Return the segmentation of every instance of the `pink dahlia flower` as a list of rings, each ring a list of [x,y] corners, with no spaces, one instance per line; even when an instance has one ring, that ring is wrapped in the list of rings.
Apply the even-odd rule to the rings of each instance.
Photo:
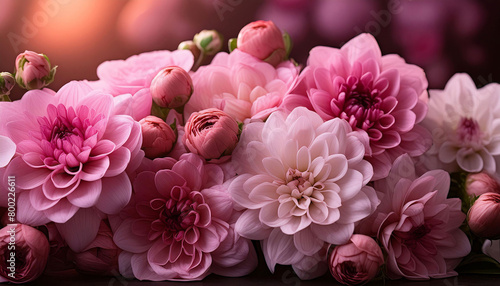
[[[311,50],[307,66],[300,75],[296,85],[284,99],[283,106],[290,110],[298,106],[304,106],[317,112],[323,120],[338,118],[347,120],[354,131],[359,132],[366,140],[366,158],[374,167],[373,181],[387,176],[393,161],[401,154],[408,153],[412,156],[419,156],[427,150],[431,143],[430,134],[423,128],[417,125],[426,115],[427,82],[423,69],[407,63],[397,55],[382,56],[376,40],[370,34],[362,34],[351,40],[340,49],[325,47],[316,47]]]
[[[374,186],[377,191],[383,193],[382,201],[375,213],[362,223],[359,231],[372,236],[376,236],[387,254],[386,267],[388,278],[397,279],[403,277],[414,280],[449,277],[457,274],[454,270],[464,256],[470,252],[471,248],[468,237],[459,229],[466,216],[461,210],[461,201],[457,198],[447,199],[450,183],[450,178],[448,173],[442,170],[432,170],[417,178],[412,159],[406,154],[400,157],[395,161],[390,174],[386,179],[375,182]]]
[[[61,233],[75,251],[80,250],[93,240],[97,232],[101,215],[97,211],[107,214],[116,214],[129,202],[132,190],[130,181],[125,171],[129,165],[138,165],[144,153],[140,150],[142,139],[140,125],[129,116],[114,114],[114,102],[112,96],[98,91],[93,91],[86,83],[72,82],[60,88],[57,94],[47,89],[27,92],[20,101],[0,103],[0,134],[7,136],[17,145],[17,156],[7,165],[5,174],[16,177],[16,186],[19,192],[17,217],[23,224],[40,225],[52,221],[59,224]],[[82,219],[85,224],[84,228],[79,224]],[[86,213],[94,211],[93,215]]]
[[[186,50],[180,50],[178,51],[154,51],[132,56],[125,60],[116,60],[103,62],[97,69],[97,74],[100,81],[91,83],[95,89],[101,88],[115,96],[126,94],[131,94],[133,98],[132,106],[134,119],[139,120],[150,114],[152,99],[150,89],[151,83],[155,76],[164,68],[168,66],[177,66],[185,70],[186,72],[190,70],[194,61],[192,53]]]
[[[249,274],[257,264],[255,252],[250,241],[241,237],[234,232],[234,223],[238,215],[233,209],[233,203],[223,183],[223,172],[218,165],[205,165],[204,160],[197,155],[189,153],[184,155],[168,169],[164,169],[157,172],[146,171],[139,174],[134,181],[134,195],[128,207],[117,217],[109,218],[116,229],[114,239],[117,246],[124,250],[119,258],[120,273],[127,277],[134,277],[140,280],[200,280],[210,273],[229,276],[239,276]]]
[[[239,175],[232,181],[229,190],[235,202],[244,212],[236,223],[236,231],[249,239],[262,240],[264,254],[269,268],[273,271],[275,264],[292,265],[296,270],[303,260],[315,255],[327,244],[342,244],[347,242],[352,234],[356,223],[371,214],[375,209],[379,202],[374,190],[366,184],[370,181],[373,174],[372,166],[364,159],[364,146],[355,135],[346,121],[339,119],[334,119],[324,122],[318,114],[301,107],[295,109],[288,116],[283,112],[273,112],[266,122],[252,122],[245,126],[239,143],[233,153],[233,162]],[[325,272],[319,273],[312,277],[298,268],[297,274],[304,279],[317,277]],[[326,254],[323,261],[316,261],[326,263]]]
[[[423,158],[428,168],[442,168],[450,172],[462,170],[469,172],[479,172],[484,171],[492,175],[497,175],[500,170],[500,101],[498,95],[500,91],[500,85],[496,83],[491,83],[480,89],[476,89],[474,82],[467,74],[456,74],[448,82],[444,90],[430,90],[429,111],[422,124],[433,134],[433,145]]]
[[[248,118],[265,118],[280,105],[284,96],[298,75],[298,68],[289,61],[283,62],[275,67],[239,50],[235,50],[231,54],[221,53],[217,54],[210,65],[201,67],[192,76],[195,91],[185,107],[185,115],[186,119],[194,112],[210,108],[218,108],[240,122]]]
[[[8,137],[0,135],[0,168],[5,167],[10,161],[15,154],[16,152],[16,146],[14,142]]]

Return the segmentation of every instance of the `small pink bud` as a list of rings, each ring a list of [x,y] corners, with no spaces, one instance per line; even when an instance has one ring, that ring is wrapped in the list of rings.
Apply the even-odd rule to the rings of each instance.
[[[223,43],[223,38],[221,34],[214,30],[203,30],[194,36],[193,41],[202,52],[206,55],[214,55],[222,49]]]
[[[161,119],[155,116],[147,116],[139,121],[141,128],[143,137],[142,150],[144,150],[146,157],[152,159],[164,157],[171,151],[176,141],[176,135],[173,129]]]
[[[479,196],[485,193],[491,192],[492,193],[500,193],[500,186],[499,182],[492,177],[486,173],[476,173],[474,174],[470,174],[467,176],[465,188],[468,195],[473,196]]]
[[[201,55],[201,51],[198,47],[194,42],[190,40],[191,41],[184,41],[179,44],[177,49],[180,50],[190,50],[194,57],[194,59],[195,63],[200,56]]]
[[[185,134],[182,141],[189,151],[199,155],[208,160],[221,158],[223,156],[230,155],[238,142],[239,128],[238,123],[231,117],[222,111],[214,108],[210,108],[191,114],[185,126]]]
[[[174,66],[169,66],[159,72],[152,81],[150,89],[153,100],[158,106],[166,108],[171,108],[173,109],[183,107],[188,101],[193,91],[193,85],[192,80],[188,73],[180,67]]]
[[[16,83],[14,78],[12,74],[7,72],[1,72],[0,75],[0,96],[3,95],[9,95],[15,84]]]
[[[377,276],[384,262],[384,258],[381,250],[377,243],[370,237],[364,235],[354,234],[350,239],[350,241],[346,244],[335,247],[330,256],[329,263],[330,272],[337,281],[346,285],[354,285],[363,284],[368,282]]]
[[[240,30],[237,40],[237,48],[242,51],[271,64],[275,66],[284,60],[287,54],[285,44],[282,33],[272,21],[264,21],[260,20],[248,24]]]
[[[50,62],[47,56],[43,54],[38,54],[34,52],[30,51],[26,51],[18,55],[16,59],[16,73],[15,77],[17,84],[23,88],[30,90],[33,89],[40,89],[48,85],[53,82],[56,70],[57,67],[51,68]]]
[[[478,236],[483,238],[494,239],[500,238],[500,194],[496,193],[484,193],[477,199],[469,210],[468,215],[468,224],[472,232]]]

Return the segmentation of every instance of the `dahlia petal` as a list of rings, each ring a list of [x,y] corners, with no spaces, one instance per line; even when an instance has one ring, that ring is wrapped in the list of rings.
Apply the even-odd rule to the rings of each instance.
[[[200,233],[200,238],[196,244],[197,248],[204,252],[209,253],[215,250],[219,246],[220,242],[220,238],[217,234],[213,229],[209,227],[210,228],[201,228],[199,229]]]
[[[275,201],[264,205],[261,209],[259,215],[259,220],[263,223],[270,227],[278,227],[284,224],[287,220],[279,217],[278,214],[279,203]]]
[[[284,181],[285,179],[286,171],[281,161],[273,157],[266,157],[268,158],[264,158],[262,162],[264,167],[270,175],[280,180]]]
[[[0,145],[2,152],[0,152],[0,168],[4,167],[10,162],[11,158],[15,155],[16,151],[16,145],[10,138],[3,136],[0,135]],[[26,156],[23,156],[23,160],[27,161],[24,157]],[[42,160],[40,160],[35,161],[38,162]]]
[[[457,163],[464,171],[472,173],[480,172],[483,168],[484,165],[483,160],[480,155],[472,150],[464,149],[460,149],[456,154]]]
[[[306,228],[310,225],[311,225],[311,220],[307,215],[304,215],[300,216],[293,216],[287,220],[285,224],[281,225],[280,229],[283,233],[288,235],[292,235]]]
[[[148,252],[137,254],[132,255],[131,262],[132,270],[134,278],[139,280],[162,281],[166,279],[173,279],[177,276],[177,272],[163,268],[164,272],[158,274],[152,269],[152,265],[148,261]]]
[[[269,228],[262,224],[259,218],[259,210],[245,210],[238,219],[235,225],[235,232],[236,232],[243,237],[253,240],[262,240],[268,237],[272,229]]]
[[[122,147],[117,149],[107,157],[110,159],[110,164],[105,174],[106,177],[111,177],[116,176],[125,171],[126,168],[131,158],[131,153],[129,149],[125,148]]]
[[[47,169],[43,168],[32,168],[28,165],[24,161],[21,157],[14,157],[11,161],[7,167],[6,174],[9,174],[9,176],[16,176],[16,181],[17,187],[21,189],[32,189],[41,185],[48,177],[51,173],[51,171]]]
[[[81,209],[73,215],[73,217],[66,222],[61,224],[55,224],[58,230],[64,240],[73,251],[80,252],[83,250],[96,238],[102,218],[95,209],[87,208],[89,209]]]
[[[132,187],[129,179],[126,173],[123,173],[119,175],[114,177],[104,178],[102,180],[102,189],[98,200],[95,206],[101,211],[107,214],[116,214],[126,206],[130,200],[132,192]]]
[[[101,179],[105,174],[108,168],[109,168],[110,162],[108,157],[104,157],[104,158],[93,161],[89,161],[83,165],[82,171],[79,174],[80,179],[86,181],[93,181]]]
[[[76,108],[79,102],[92,91],[92,89],[89,84],[83,82],[75,81],[71,81],[60,88],[56,95],[59,104],[61,104],[66,107],[72,107]]]
[[[293,240],[293,236],[283,234],[279,229],[274,229],[270,234],[268,239],[264,240],[262,248],[266,262],[270,271],[274,272],[275,265],[278,264],[286,265],[293,264],[299,261],[303,256],[299,251],[295,248]]]
[[[88,95],[78,101],[78,106],[81,107],[86,106],[91,110],[95,110],[96,114],[103,114],[105,118],[109,118],[111,114],[113,107],[113,98],[110,94],[106,94],[99,90],[94,90],[86,94]]]
[[[345,176],[346,176],[348,171],[349,171],[348,161],[347,161],[345,156],[340,154],[335,154],[329,156],[324,164],[328,164],[330,166],[330,170],[328,175],[326,179],[330,180],[333,182],[340,180]]]
[[[346,202],[339,208],[340,212],[340,217],[337,223],[343,224],[347,224],[354,223],[360,221],[368,216],[374,208],[370,199],[364,192],[359,192],[350,200]]]
[[[181,160],[173,166],[172,171],[180,175],[185,181],[187,185],[191,190],[196,191],[201,191],[202,179],[197,171],[193,171],[198,169],[196,166],[187,160]],[[192,154],[184,156],[194,156],[200,158]],[[196,161],[201,162],[200,159]],[[158,187],[158,182],[157,185]]]
[[[81,181],[78,187],[71,193],[67,197],[68,201],[72,204],[78,207],[83,208],[88,208],[94,206],[98,200],[101,193],[102,185],[100,180],[98,181],[87,182],[85,181]]]
[[[18,222],[29,225],[33,226],[37,226],[46,224],[51,221],[44,215],[42,211],[38,211],[32,206],[30,198],[30,192],[22,192],[17,195],[17,209],[16,218]],[[30,191],[33,192],[34,190]]]
[[[128,279],[132,279],[135,278],[132,269],[131,261],[133,254],[129,252],[123,251],[119,254],[118,259],[119,273],[124,277]]]
[[[359,62],[363,62],[369,59],[374,59],[379,60],[381,57],[381,52],[379,47],[375,39],[371,34],[363,33],[352,39],[341,47],[341,52],[345,54],[348,59],[350,63]]]
[[[64,223],[66,222],[73,217],[75,213],[79,210],[79,208],[73,205],[66,199],[61,199],[53,206],[43,211],[45,215],[46,216],[52,221],[56,223]]]
[[[43,158],[41,154],[40,153],[32,152],[28,152],[30,153],[25,153],[22,157],[26,164],[31,167],[34,168],[41,168],[45,167],[45,164],[42,158]],[[10,158],[8,158],[7,163],[10,161]],[[15,144],[14,146],[14,153],[15,151]],[[0,137],[1,139],[1,135]]]
[[[148,251],[148,262],[152,264],[164,265],[170,262],[175,262],[180,254],[180,252],[177,252],[177,255],[171,255],[170,251],[172,247],[170,246],[175,245],[179,246],[181,244],[179,242],[175,242],[174,241],[172,245],[170,245],[165,244],[162,240],[157,240],[157,241],[153,243],[151,247]],[[179,249],[177,250],[180,250],[180,246]]]
[[[93,144],[86,141],[90,139],[86,139],[83,144],[86,146],[91,146],[93,147],[92,148],[90,155],[95,159],[101,159],[101,158],[110,154],[116,149],[116,144],[109,140],[101,140],[94,144],[96,145],[94,147]],[[93,139],[96,136],[92,136]]]
[[[169,196],[170,198],[171,191],[174,187],[178,186],[181,187],[185,185],[187,181],[183,177],[176,173],[171,170],[161,170],[156,174],[155,179],[155,184],[157,189],[158,187],[158,192],[163,196],[168,198]]]
[[[78,179],[78,175],[74,176],[68,174],[62,170],[58,171],[53,171],[50,177],[54,186],[57,188],[67,188],[74,184]]]
[[[52,207],[57,204],[58,200],[52,200],[46,197],[42,190],[42,187],[37,187],[29,191],[31,205],[32,205],[34,209],[38,211],[42,211]]]
[[[131,133],[132,128],[135,123],[131,117],[124,115],[115,115],[110,118],[106,127],[106,131],[103,136],[102,139],[108,140],[112,142],[119,147],[125,143],[129,137]]]
[[[392,128],[402,133],[410,131],[414,126],[416,121],[416,115],[412,111],[406,110],[399,110],[391,113],[395,120],[395,124]]]
[[[267,203],[278,199],[278,195],[276,192],[277,186],[274,184],[266,182],[263,182],[254,188],[250,193],[248,197],[249,199],[258,204],[263,203]]]
[[[400,73],[398,69],[393,68],[391,69],[384,69],[378,77],[378,81],[374,84],[373,89],[376,89],[380,91],[381,96],[385,98],[389,97],[393,97],[397,96],[400,91]],[[398,100],[399,102],[399,95]]]
[[[305,255],[312,255],[318,252],[323,246],[324,242],[317,238],[310,229],[305,229],[298,232],[293,235],[293,239],[296,249],[300,252]]]
[[[354,224],[350,223],[351,224],[344,224],[336,223],[329,225],[321,225],[311,224],[311,228],[315,235],[320,239],[328,243],[333,244],[340,245],[344,244],[349,240],[352,235],[354,231]]]
[[[349,200],[359,193],[363,185],[364,178],[362,174],[356,170],[348,169],[344,176],[340,180],[336,181],[340,188],[339,196],[341,197],[343,202]]]
[[[143,236],[139,236],[134,232],[132,228],[134,219],[130,218],[124,220],[116,230],[114,233],[113,239],[117,246],[122,250],[134,253],[143,253],[147,251],[151,248],[152,244],[146,237],[146,235],[144,232]]]

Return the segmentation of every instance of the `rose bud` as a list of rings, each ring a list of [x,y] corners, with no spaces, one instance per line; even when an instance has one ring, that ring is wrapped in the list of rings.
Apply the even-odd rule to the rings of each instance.
[[[484,193],[476,200],[468,212],[468,223],[469,227],[473,233],[482,238],[495,239],[500,238],[500,194],[496,193]]]
[[[485,193],[500,193],[500,185],[498,181],[486,173],[476,173],[474,174],[468,174],[465,187],[467,193],[471,196],[479,196]]]
[[[32,281],[39,277],[43,272],[47,263],[49,252],[49,244],[46,237],[38,230],[29,226],[20,224],[8,225],[0,230],[0,282],[24,283]]]
[[[190,152],[197,154],[208,160],[221,158],[223,156],[230,155],[238,142],[239,128],[238,123],[231,117],[219,109],[211,108],[196,112],[191,114],[185,126],[185,134],[183,138],[183,143]]]
[[[198,47],[194,42],[190,40],[191,41],[184,41],[179,44],[177,49],[180,50],[190,50],[194,57],[194,59],[195,63],[200,56],[201,55],[201,51]]]
[[[16,83],[14,78],[12,74],[8,72],[1,72],[0,75],[0,96],[5,95],[9,95],[15,84]]]
[[[285,59],[287,53],[282,33],[272,21],[264,21],[260,20],[248,24],[240,30],[237,39],[237,48],[242,51],[269,63],[274,66],[277,65]]]
[[[111,276],[118,272],[118,257],[121,251],[115,244],[113,241],[113,234],[109,226],[103,221],[101,221],[100,227],[97,235],[94,241],[89,244],[82,252],[75,254],[74,260],[77,271],[86,275],[92,275]]]
[[[343,284],[350,285],[354,285],[363,284],[368,282],[377,276],[384,262],[384,258],[381,250],[377,243],[370,237],[358,234],[354,234],[346,244],[335,247],[333,251],[330,255],[329,264],[330,272],[337,281]]]
[[[139,121],[141,128],[143,138],[142,147],[141,147],[144,151],[147,158],[153,159],[157,158],[164,157],[171,151],[176,141],[176,135],[173,129],[161,119],[155,116],[147,116]]]
[[[26,51],[23,53],[18,55],[16,59],[16,71],[15,78],[18,85],[22,87],[29,90],[34,89],[40,89],[48,85],[53,82],[56,70],[56,67],[52,68],[49,60],[47,56],[43,54],[38,54],[34,52],[30,51]]]
[[[180,67],[174,66],[166,67],[158,73],[152,81],[150,89],[153,100],[158,106],[173,109],[183,107],[187,102],[193,92],[193,85],[192,80],[188,73]]]
[[[202,52],[206,55],[214,55],[222,49],[223,43],[223,38],[221,34],[214,30],[203,30],[194,36],[193,41]]]

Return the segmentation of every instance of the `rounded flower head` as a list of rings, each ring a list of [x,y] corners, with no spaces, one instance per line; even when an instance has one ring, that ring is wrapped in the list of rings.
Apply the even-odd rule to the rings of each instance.
[[[43,233],[27,225],[19,224],[14,225],[8,225],[0,230],[0,282],[25,283],[32,281],[39,277],[43,272],[47,263],[49,252],[49,243]],[[11,248],[15,245],[15,249]]]
[[[428,168],[443,168],[450,172],[462,170],[469,172],[479,172],[484,171],[492,175],[496,174],[500,169],[500,107],[499,100],[500,84],[492,83],[478,90],[468,74],[456,74],[448,82],[444,90],[430,90],[429,111],[423,123],[433,136],[433,146],[424,157]]]
[[[415,174],[414,163],[408,155],[402,155],[395,162],[390,174],[386,179],[375,182],[374,188],[382,194],[381,203],[373,215],[364,221],[360,227],[362,233],[377,237],[387,254],[386,267],[388,277],[392,279],[404,278],[418,280],[433,278],[442,278],[457,275],[454,269],[465,256],[470,252],[471,248],[468,237],[459,229],[465,218],[465,214],[461,212],[461,201],[457,198],[447,199],[450,183],[450,178],[448,173],[442,170],[432,170],[419,177]]]
[[[340,246],[335,247],[333,251],[330,255],[329,265],[330,267],[330,271],[335,279],[339,282],[346,285],[356,285],[366,283],[375,278],[384,262],[384,257],[381,250],[376,241],[369,237],[364,235],[354,234],[350,239],[348,243]]]
[[[325,244],[344,244],[352,235],[355,223],[369,215],[375,208],[379,202],[372,188],[365,185],[369,182],[373,174],[372,166],[363,159],[364,151],[363,145],[352,132],[348,123],[340,119],[335,119],[325,122],[315,113],[304,108],[298,108],[288,115],[281,112],[273,112],[265,123],[255,122],[246,125],[237,148],[233,152],[233,162],[239,175],[231,184],[229,190],[234,200],[240,208],[246,209],[236,224],[236,229],[242,236],[252,239],[263,240],[263,251],[270,270],[274,269],[275,263],[296,265],[305,257],[312,256],[320,251]]]
[[[469,196],[479,196],[485,193],[500,193],[500,183],[494,178],[486,173],[475,173],[473,174],[468,174],[466,179],[465,190]]]
[[[170,66],[161,70],[152,81],[150,89],[153,101],[160,107],[171,108],[175,109],[176,108],[183,107],[189,99],[193,91],[193,85],[192,80],[188,73],[180,67],[174,66]]]
[[[131,108],[133,109],[132,116],[137,121],[149,115],[151,111],[152,97],[150,89],[151,84],[156,75],[164,68],[171,66],[178,66],[187,72],[191,69],[194,60],[191,52],[187,50],[179,50],[175,51],[154,51],[132,56],[124,60],[120,60],[106,61],[99,65],[97,72],[100,81],[94,83],[97,88],[103,89],[115,96],[126,94],[132,95],[132,99]]]
[[[281,32],[277,26],[271,21],[265,21],[259,20],[248,24],[242,28],[238,35],[237,42],[237,48],[242,51],[269,63],[274,66],[277,65],[285,59],[286,55],[286,50],[284,40]]]
[[[468,224],[472,232],[478,236],[491,239],[500,239],[500,229],[497,227],[500,223],[500,193],[484,193],[477,199],[469,210],[468,215]]]
[[[198,112],[192,113],[185,126],[185,134],[183,138],[183,143],[190,152],[198,154],[207,160],[218,159],[226,155],[230,155],[238,142],[239,128],[238,123],[232,118],[223,112],[215,108],[211,108]]]
[[[304,106],[315,111],[325,120],[336,118],[346,119],[353,129],[366,138],[366,159],[374,165],[374,181],[387,176],[394,159],[405,152],[413,156],[419,156],[427,150],[431,143],[430,136],[426,130],[417,125],[424,117],[426,113],[427,81],[421,68],[408,64],[397,55],[382,55],[375,39],[370,34],[362,34],[351,40],[340,49],[325,47],[316,47],[311,50],[307,66],[302,72],[296,85],[284,99],[283,106],[290,110],[298,106]]]
[[[208,108],[218,108],[240,122],[248,118],[265,118],[280,105],[285,94],[292,84],[298,74],[298,68],[288,61],[280,64],[276,68],[269,64],[241,51],[235,50],[231,54],[223,53],[218,53],[213,60],[210,65],[200,67],[192,76],[194,87],[193,95],[185,107],[185,117],[188,118],[191,113]]]
[[[0,100],[2,95],[9,95],[11,90],[13,89],[16,83],[15,79],[14,79],[13,75],[7,72],[0,72]]]
[[[29,90],[34,89],[40,89],[48,85],[53,82],[56,70],[57,67],[51,68],[50,62],[47,56],[43,54],[39,54],[31,51],[26,51],[18,55],[16,59],[16,73],[15,75],[18,85],[24,88]]]
[[[194,154],[185,154],[169,168],[156,172],[146,171],[139,174],[133,183],[135,193],[131,202],[118,219],[119,223],[113,239],[119,247],[124,250],[120,256],[120,270],[123,275],[143,280],[199,280],[212,272],[222,274],[228,273],[224,266],[235,266],[232,271],[244,275],[253,270],[252,263],[246,264],[245,260],[252,260],[250,242],[235,235],[231,225],[235,212],[230,198],[222,186],[223,172],[217,165],[205,165],[202,159]],[[229,265],[224,254],[233,253],[237,249],[243,251],[236,255]]]
[[[214,55],[222,49],[223,45],[223,37],[220,33],[215,30],[202,30],[193,37],[193,41],[196,45],[200,51],[207,55]]]
[[[107,214],[118,213],[128,202],[131,195],[131,183],[125,172],[128,166],[139,164],[143,154],[140,148],[142,140],[140,125],[127,115],[114,115],[114,101],[111,95],[92,90],[84,83],[72,82],[61,88],[56,95],[48,90],[27,92],[20,101],[0,104],[0,113],[4,119],[0,125],[0,133],[9,137],[17,146],[17,155],[7,166],[6,174],[16,177],[17,188],[20,193],[18,197],[18,218],[24,218],[21,222],[37,225],[46,224],[49,220],[58,223],[66,223],[76,215],[78,211],[94,207]],[[99,216],[94,216],[96,220],[95,229],[80,230],[78,218],[71,220],[71,225],[79,229],[65,232],[71,234],[85,232],[85,239],[75,239],[83,244],[86,239],[92,240],[97,232]],[[39,213],[32,216],[33,210]],[[71,247],[76,246],[68,241]]]
[[[153,159],[160,157],[165,157],[173,148],[176,141],[176,135],[173,129],[166,122],[159,118],[155,116],[148,116],[138,121],[141,125],[142,134],[143,138],[142,148],[145,152],[145,156],[148,158]]]

